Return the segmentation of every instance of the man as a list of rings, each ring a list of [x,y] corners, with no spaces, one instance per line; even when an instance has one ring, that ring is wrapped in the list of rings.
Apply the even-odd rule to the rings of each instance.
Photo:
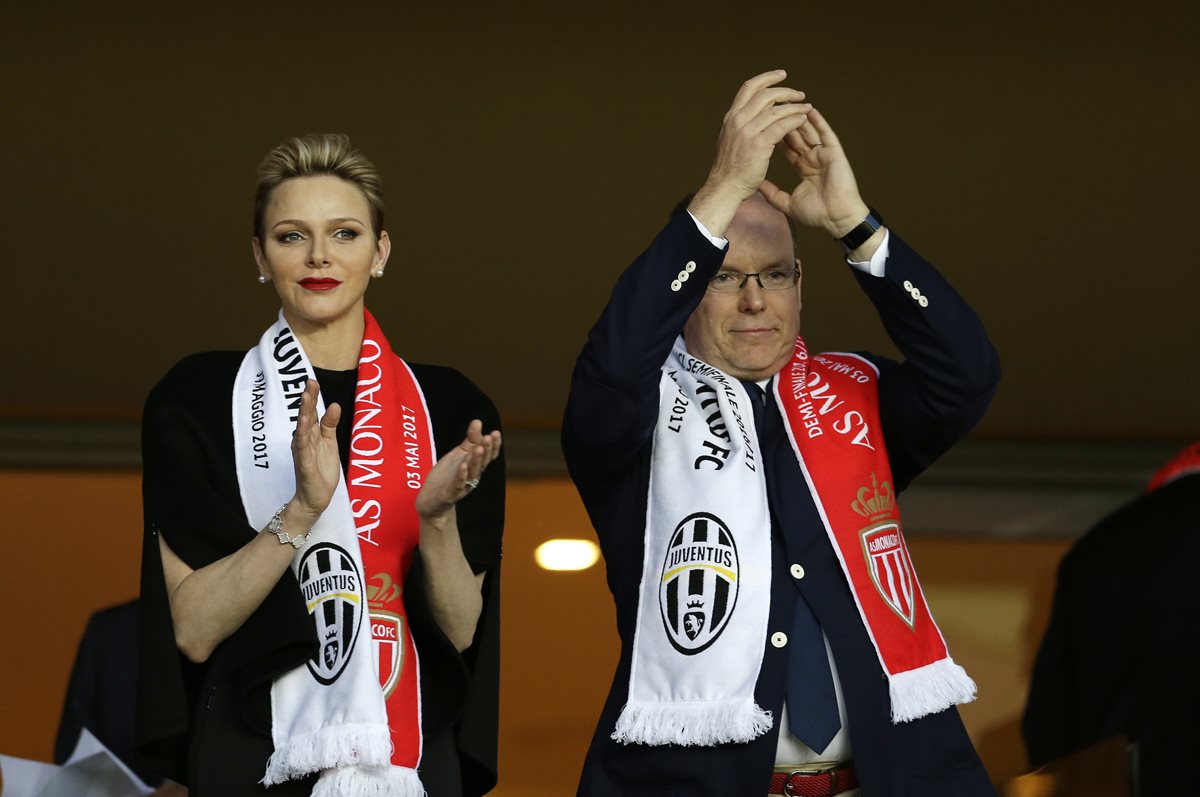
[[[1200,501],[1200,440],[1182,449],[1159,469],[1149,483],[1146,492],[1104,518],[1077,541],[1060,563],[1051,618],[1036,660],[1022,725],[1031,766],[1039,767],[1094,744],[1120,736],[1132,744],[1131,773],[1139,796],[1193,794],[1197,778],[1191,758],[1200,739],[1195,715],[1200,708],[1200,655],[1187,630],[1196,626],[1190,615],[1200,596],[1194,565],[1200,555],[1200,527],[1195,508]]]
[[[859,195],[849,162],[828,122],[776,70],[744,83],[724,119],[715,160],[705,183],[620,279],[577,362],[562,431],[565,458],[603,547],[622,646],[618,668],[584,767],[578,794],[712,795],[853,794],[881,797],[996,794],[953,706],[973,698],[974,682],[951,660],[921,595],[896,519],[895,494],[982,418],[1000,377],[997,357],[976,316],[936,272],[878,220]],[[856,276],[907,361],[846,354],[809,355],[800,338],[799,260],[794,257],[789,221],[823,229],[845,246]],[[801,179],[790,194],[765,179],[768,162],[778,147]]]

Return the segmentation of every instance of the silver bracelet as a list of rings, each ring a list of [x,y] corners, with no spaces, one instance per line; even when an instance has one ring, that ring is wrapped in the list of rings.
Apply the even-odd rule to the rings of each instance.
[[[267,531],[276,535],[281,544],[291,544],[295,549],[299,549],[306,541],[311,531],[311,530],[303,535],[294,537],[289,535],[283,528],[283,519],[282,515],[288,504],[286,503],[280,507],[268,523]]]

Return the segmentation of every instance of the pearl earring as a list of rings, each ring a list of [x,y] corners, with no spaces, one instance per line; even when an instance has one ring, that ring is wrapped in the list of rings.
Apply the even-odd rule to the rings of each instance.
[[[257,279],[260,285],[265,285],[269,281],[267,275],[260,274]]]
[[[376,278],[382,278],[384,274],[383,269],[377,269],[372,272],[372,276]]]

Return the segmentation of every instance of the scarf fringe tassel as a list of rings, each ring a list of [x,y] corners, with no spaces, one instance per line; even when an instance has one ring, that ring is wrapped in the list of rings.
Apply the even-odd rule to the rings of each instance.
[[[312,792],[312,797],[427,797],[416,770],[389,766],[385,768],[348,767],[323,772]]]
[[[712,746],[725,743],[748,742],[766,733],[773,725],[772,713],[758,706],[752,698],[739,698],[734,700],[667,703],[643,701],[632,701],[626,704],[618,718],[612,739],[625,744],[636,743],[652,745]]]
[[[391,767],[392,743],[387,725],[359,725],[333,726],[308,733],[288,737],[286,744],[277,747],[270,757],[262,784],[269,786],[322,770],[349,767],[362,767],[381,770]],[[361,792],[365,795],[377,792]]]
[[[890,676],[889,685],[893,723],[908,722],[943,710],[952,706],[974,701],[976,694],[976,684],[962,667],[948,657],[913,670],[900,673]]]

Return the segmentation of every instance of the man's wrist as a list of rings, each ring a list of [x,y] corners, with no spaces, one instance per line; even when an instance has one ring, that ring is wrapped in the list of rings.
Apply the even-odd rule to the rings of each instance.
[[[689,210],[684,211],[692,220],[698,231],[715,247],[723,251],[725,249],[728,242],[725,238],[714,236],[696,216]]]
[[[693,216],[713,237],[724,238],[726,231],[742,202],[753,194],[753,190],[747,191],[743,188],[727,181],[707,181],[696,193],[686,208]]]
[[[860,200],[850,210],[835,217],[831,217],[825,227],[826,232],[839,241],[856,228],[872,213],[871,208]]]
[[[882,229],[884,225],[882,214],[870,207],[866,216],[854,227],[837,239],[846,252],[850,253],[858,250],[870,241],[879,239],[878,231]]]

